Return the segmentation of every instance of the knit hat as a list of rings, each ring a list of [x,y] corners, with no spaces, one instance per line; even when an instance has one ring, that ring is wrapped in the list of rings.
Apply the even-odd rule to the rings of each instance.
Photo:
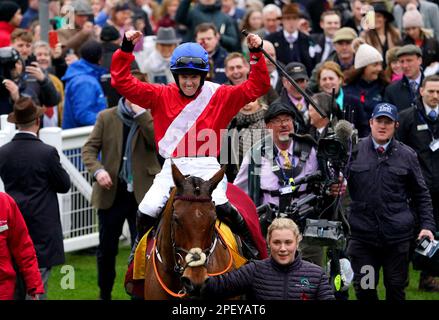
[[[422,28],[424,27],[423,18],[421,14],[417,9],[416,5],[411,3],[406,6],[406,11],[403,16],[403,28],[417,27]]]
[[[355,69],[359,69],[367,66],[368,65],[378,62],[382,62],[383,58],[381,54],[378,50],[371,46],[367,44],[361,44],[356,52],[354,61],[354,65]]]
[[[102,28],[100,36],[101,41],[106,42],[114,41],[120,38],[121,36],[119,32],[115,27],[110,25],[107,25]]]
[[[101,59],[102,55],[102,50],[101,46],[97,41],[93,40],[89,40],[81,47],[80,52],[81,58],[92,64],[99,64],[99,60]]]
[[[0,21],[4,21],[8,22],[13,18],[16,13],[20,8],[19,5],[13,2],[9,1],[3,1],[1,2],[0,3]]]

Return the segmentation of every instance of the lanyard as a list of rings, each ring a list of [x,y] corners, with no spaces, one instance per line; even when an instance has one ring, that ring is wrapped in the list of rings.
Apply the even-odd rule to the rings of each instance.
[[[422,123],[423,124],[427,125],[428,130],[430,133],[432,140],[434,140],[435,139],[433,130],[431,129],[429,124],[428,124],[427,120],[421,110],[420,111],[418,107],[416,107],[419,119]]]

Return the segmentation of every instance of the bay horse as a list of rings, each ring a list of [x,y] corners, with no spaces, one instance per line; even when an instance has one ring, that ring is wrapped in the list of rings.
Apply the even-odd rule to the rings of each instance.
[[[210,179],[206,181],[200,178],[192,176],[185,177],[179,170],[176,165],[172,163],[172,174],[175,186],[163,212],[157,231],[152,250],[146,264],[144,288],[144,299],[149,300],[162,300],[184,298],[192,294],[197,294],[208,277],[227,272],[234,269],[232,253],[222,238],[219,230],[216,226],[216,210],[211,195],[213,191],[222,180],[225,172],[223,167]]]

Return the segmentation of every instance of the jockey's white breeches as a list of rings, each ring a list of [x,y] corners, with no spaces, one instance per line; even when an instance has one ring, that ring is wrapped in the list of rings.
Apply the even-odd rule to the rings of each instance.
[[[144,197],[139,206],[139,211],[152,217],[157,217],[165,205],[169,197],[171,188],[175,185],[172,176],[171,163],[170,159],[166,159],[162,168],[161,172],[156,175],[152,185]],[[207,181],[221,168],[216,157],[183,157],[181,158],[172,158],[173,161],[183,175],[190,175],[195,176]],[[226,203],[228,201],[226,196],[227,182],[225,174],[224,177],[212,194],[212,198],[216,206]]]

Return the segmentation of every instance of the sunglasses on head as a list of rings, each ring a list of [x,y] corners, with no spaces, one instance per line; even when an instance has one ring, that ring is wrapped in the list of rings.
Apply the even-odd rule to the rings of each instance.
[[[202,59],[197,57],[181,57],[176,60],[176,67],[186,67],[191,63],[193,67],[203,69],[207,67],[207,66],[206,62]]]

